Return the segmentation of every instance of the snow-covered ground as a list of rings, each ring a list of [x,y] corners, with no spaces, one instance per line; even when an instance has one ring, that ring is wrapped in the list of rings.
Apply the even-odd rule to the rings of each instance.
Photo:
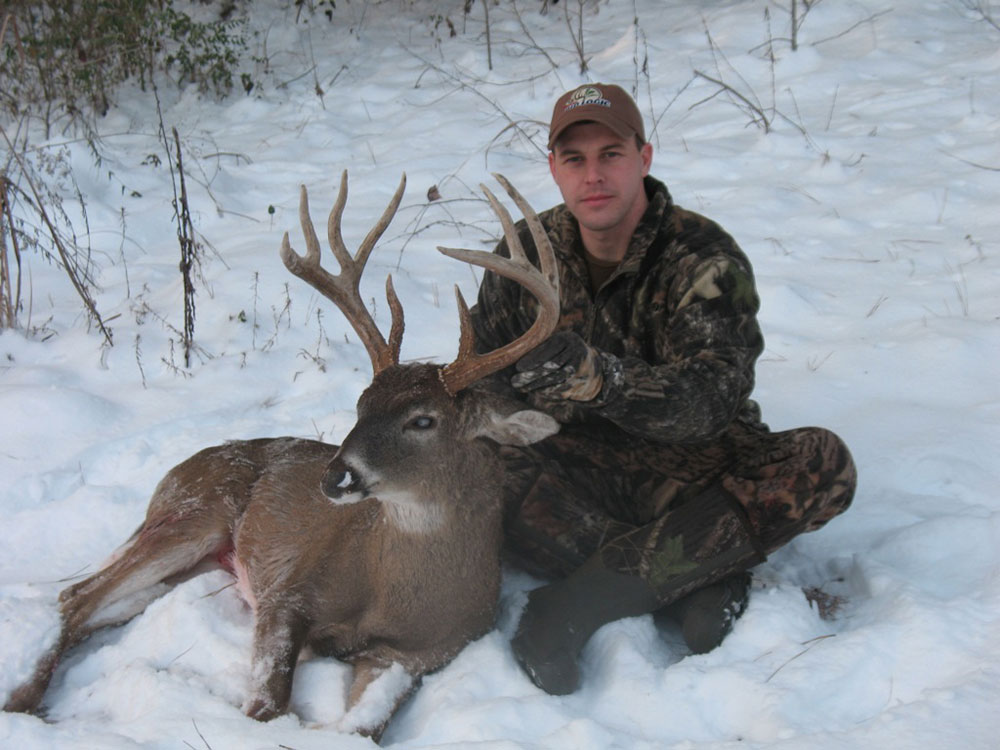
[[[560,200],[545,165],[545,128],[555,96],[582,81],[612,81],[635,90],[655,147],[654,169],[680,204],[713,217],[735,236],[756,264],[766,342],[756,394],[773,429],[816,423],[837,430],[852,448],[861,474],[855,505],[821,531],[796,540],[759,568],[749,609],[719,650],[688,656],[676,633],[660,634],[648,616],[602,628],[584,652],[584,686],[570,697],[547,697],[519,673],[508,644],[532,579],[508,573],[497,628],[431,677],[391,724],[383,743],[399,747],[568,748],[996,748],[1000,742],[1000,384],[1000,32],[961,2],[816,1],[801,25],[798,51],[790,50],[788,5],[757,0],[609,0],[585,5],[583,28],[589,71],[582,76],[560,2],[543,17],[535,2],[502,0],[490,7],[493,70],[488,70],[482,5],[446,7],[458,35],[450,38],[440,2],[338,3],[332,19],[294,24],[294,8],[255,10],[255,50],[271,60],[254,95],[218,103],[161,88],[165,123],[183,138],[195,227],[210,243],[197,296],[196,361],[185,371],[181,362],[182,292],[166,159],[149,95],[128,91],[101,123],[106,160],[97,168],[83,143],[67,145],[88,216],[99,274],[98,306],[115,332],[113,349],[88,327],[65,276],[36,257],[25,258],[35,336],[12,330],[0,334],[0,695],[7,695],[53,636],[57,590],[107,556],[140,522],[150,492],[165,470],[197,449],[230,438],[291,434],[337,441],[351,428],[355,400],[371,375],[367,357],[336,309],[284,270],[276,253],[284,230],[301,250],[297,186],[307,184],[318,222],[332,202],[341,169],[351,170],[344,236],[355,247],[382,210],[404,170],[410,186],[397,217],[373,258],[362,289],[383,325],[388,320],[380,287],[391,271],[409,319],[402,357],[450,359],[458,346],[452,284],[474,298],[477,273],[436,253],[436,244],[488,247],[501,231],[476,187],[501,171],[541,210]],[[262,725],[239,713],[249,673],[250,614],[232,587],[216,572],[178,586],[128,625],[100,633],[63,661],[46,696],[49,720],[0,714],[0,745],[6,748],[347,748],[371,743],[332,728],[343,713],[346,667],[319,658],[299,665],[290,715]],[[837,605],[826,620],[803,592],[816,587]],[[443,199],[427,202],[433,184]]]

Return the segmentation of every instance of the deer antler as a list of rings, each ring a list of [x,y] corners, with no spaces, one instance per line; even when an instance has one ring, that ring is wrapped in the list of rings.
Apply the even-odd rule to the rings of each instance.
[[[443,369],[441,377],[447,391],[454,394],[476,381],[508,366],[546,339],[556,327],[560,314],[559,280],[553,248],[538,216],[523,197],[502,175],[493,174],[519,208],[524,216],[538,253],[540,269],[528,261],[510,215],[506,209],[485,186],[481,187],[501,223],[510,254],[509,258],[485,251],[437,247],[443,254],[486,269],[512,280],[524,287],[535,296],[539,304],[539,311],[533,324],[521,337],[491,352],[481,355],[476,353],[470,311],[458,287],[456,291],[460,317],[460,337],[459,350],[456,360]]]
[[[391,276],[386,279],[386,294],[391,312],[391,330],[387,343],[360,297],[359,284],[365,265],[374,246],[388,226],[396,212],[405,188],[406,178],[404,174],[394,195],[380,219],[367,235],[353,258],[345,246],[341,232],[341,220],[347,197],[347,170],[342,173],[338,195],[328,220],[328,241],[341,269],[341,274],[334,276],[322,267],[320,261],[320,246],[309,212],[307,189],[301,186],[299,215],[306,245],[306,253],[304,257],[295,252],[290,245],[288,232],[284,235],[280,255],[288,270],[305,281],[337,305],[358,334],[370,356],[375,374],[398,362],[404,324],[402,308],[392,286]]]

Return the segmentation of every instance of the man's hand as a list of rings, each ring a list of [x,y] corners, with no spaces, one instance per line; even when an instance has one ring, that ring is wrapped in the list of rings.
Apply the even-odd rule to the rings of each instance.
[[[600,353],[588,344],[576,333],[569,331],[558,331],[516,363],[517,374],[512,377],[511,383],[516,390],[525,393],[534,393],[548,399],[567,399],[577,401],[590,401],[599,394],[603,385],[603,378]]]

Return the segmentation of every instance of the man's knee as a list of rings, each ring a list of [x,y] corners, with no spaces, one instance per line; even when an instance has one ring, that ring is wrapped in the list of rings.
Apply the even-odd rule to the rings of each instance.
[[[759,439],[752,456],[748,456],[741,468],[744,472],[722,482],[745,508],[768,553],[772,552],[800,534],[819,529],[832,519],[847,510],[853,499],[857,477],[855,465],[847,446],[836,434],[824,428],[806,427],[779,433],[771,433]]]
[[[845,511],[850,506],[855,493],[857,481],[857,470],[852,456],[846,444],[838,435],[824,428],[812,428],[817,434],[816,440],[819,447],[819,466],[816,490],[818,505],[825,510],[823,523]]]
[[[778,522],[773,530],[772,549],[785,543],[799,534],[817,530],[848,509],[854,497],[857,479],[856,467],[850,452],[845,443],[838,435],[825,428],[812,427],[802,429],[799,436],[805,456],[807,469],[804,476],[800,475],[793,483],[796,489],[791,494],[793,511],[787,527]]]

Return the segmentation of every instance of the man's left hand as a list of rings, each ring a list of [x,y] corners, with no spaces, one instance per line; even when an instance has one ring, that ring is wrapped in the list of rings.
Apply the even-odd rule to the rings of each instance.
[[[516,363],[517,372],[512,378],[511,382],[514,388],[523,393],[533,393],[548,399],[567,399],[577,401],[590,401],[599,394],[603,385],[603,378],[600,353],[572,331],[558,331]]]

